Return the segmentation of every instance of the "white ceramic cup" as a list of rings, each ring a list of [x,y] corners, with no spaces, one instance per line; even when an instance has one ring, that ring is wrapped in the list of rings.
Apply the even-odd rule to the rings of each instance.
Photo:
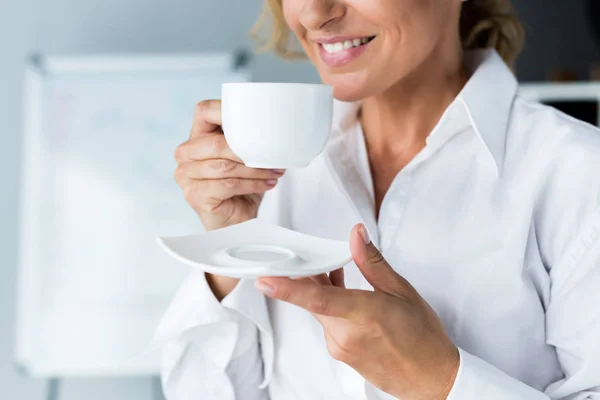
[[[331,132],[333,105],[333,91],[332,86],[317,84],[283,83],[224,83],[222,87],[222,126],[226,140],[233,153],[241,159],[246,166],[254,168],[283,169],[305,167],[323,150]]]

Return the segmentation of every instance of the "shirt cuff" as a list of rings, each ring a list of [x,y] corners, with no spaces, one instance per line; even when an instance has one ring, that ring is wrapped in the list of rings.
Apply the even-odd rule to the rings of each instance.
[[[206,280],[204,273],[200,271],[193,271],[185,279],[164,314],[156,330],[152,345],[158,347],[163,347],[165,344],[177,339],[196,328],[220,322],[231,321],[235,320],[236,316],[222,306],[215,297]]]
[[[250,279],[243,279],[238,284],[234,290],[224,299],[221,304],[228,309],[240,316],[239,323],[240,329],[233,358],[240,356],[259,340],[256,334],[257,327],[260,340],[260,348],[263,365],[263,381],[258,388],[264,389],[270,381],[272,374],[274,358],[274,342],[272,328],[268,311],[267,302],[265,296],[254,287],[254,280]]]
[[[477,357],[459,348],[460,358],[460,367],[453,387],[446,400],[478,400],[483,399],[506,400],[549,400],[549,397],[543,393],[532,388],[504,373],[497,368]]]
[[[184,281],[168,308],[160,322],[151,345],[151,351],[161,349],[163,354],[163,361],[162,365],[163,379],[167,381],[184,357],[189,358],[186,354],[190,346],[203,353],[204,366],[203,370],[212,369],[214,373],[225,370],[230,361],[243,355],[258,342],[257,326],[260,331],[261,347],[264,364],[264,380],[260,387],[265,387],[270,379],[273,360],[273,346],[272,331],[265,296],[254,287],[252,280],[242,279],[231,292],[220,303],[215,297],[206,279],[205,273],[201,271],[192,271]]]
[[[204,272],[200,271],[194,271],[186,278],[160,321],[153,340],[153,347],[161,347],[165,344],[181,337],[195,328],[221,322],[234,322],[242,331],[249,326],[242,316],[249,320],[262,331],[272,334],[272,331],[265,299],[261,293],[254,288],[252,281],[248,280],[241,280],[231,293],[220,302],[215,297],[207,282]]]

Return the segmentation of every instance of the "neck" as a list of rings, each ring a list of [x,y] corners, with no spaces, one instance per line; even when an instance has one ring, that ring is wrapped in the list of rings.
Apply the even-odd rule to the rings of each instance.
[[[462,51],[450,53],[445,57],[433,57],[418,69],[415,73],[399,82],[381,94],[368,98],[363,101],[361,112],[361,121],[370,154],[380,154],[417,153],[425,144],[425,139],[431,132],[441,117],[445,110],[456,97],[467,81],[467,74],[462,61]],[[439,67],[445,65],[444,69]]]

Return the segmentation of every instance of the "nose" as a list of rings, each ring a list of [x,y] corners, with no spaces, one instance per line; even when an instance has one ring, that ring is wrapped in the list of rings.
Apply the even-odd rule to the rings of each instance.
[[[341,1],[337,0],[296,0],[304,3],[301,9],[299,21],[307,30],[317,30],[322,29],[336,21],[340,20],[343,16],[345,12],[345,8]]]

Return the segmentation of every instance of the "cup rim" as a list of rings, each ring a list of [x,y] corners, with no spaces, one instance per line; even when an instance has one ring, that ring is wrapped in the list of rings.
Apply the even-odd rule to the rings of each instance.
[[[284,86],[293,87],[302,87],[307,88],[311,87],[316,88],[333,88],[331,85],[327,84],[312,83],[290,82],[226,82],[222,83],[222,87],[248,86],[269,86],[286,87]]]

